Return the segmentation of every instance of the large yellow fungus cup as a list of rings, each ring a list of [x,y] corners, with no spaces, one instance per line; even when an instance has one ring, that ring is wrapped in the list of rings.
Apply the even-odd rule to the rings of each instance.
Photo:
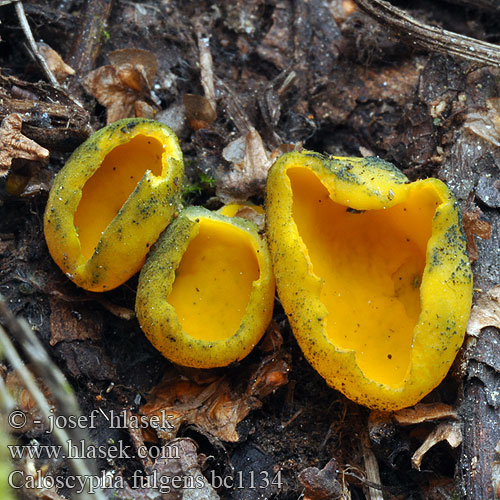
[[[93,291],[105,291],[117,287],[139,271],[151,246],[168,224],[177,208],[183,173],[182,153],[176,136],[168,127],[156,121],[140,119],[124,119],[116,122],[98,131],[76,150],[55,178],[46,207],[44,224],[46,241],[51,255],[60,268],[80,287]]]
[[[411,182],[392,165],[377,158],[364,159],[327,157],[310,151],[286,153],[275,162],[268,175],[266,218],[268,239],[280,298],[299,344],[307,359],[328,383],[356,402],[381,410],[395,410],[415,404],[440,383],[449,369],[463,340],[472,300],[472,276],[457,203],[445,185],[435,178]]]
[[[136,312],[141,327],[151,342],[165,357],[180,365],[199,368],[221,367],[244,358],[260,340],[272,317],[274,298],[274,280],[270,257],[265,239],[261,238],[255,225],[245,219],[229,217],[198,207],[191,207],[181,212],[176,220],[168,227],[155,246],[141,272],[137,291]]]

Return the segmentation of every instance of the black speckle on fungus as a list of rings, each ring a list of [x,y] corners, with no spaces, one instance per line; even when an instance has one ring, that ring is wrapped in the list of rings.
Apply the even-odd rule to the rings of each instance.
[[[305,156],[319,159],[322,161],[328,160],[328,157],[325,156],[319,153],[310,151],[308,151],[304,153]]]

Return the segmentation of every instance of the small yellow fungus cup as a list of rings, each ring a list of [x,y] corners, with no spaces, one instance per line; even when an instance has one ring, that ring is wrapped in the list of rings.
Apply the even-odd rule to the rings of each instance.
[[[395,410],[415,404],[443,380],[462,343],[472,300],[472,276],[457,203],[445,185],[435,178],[411,182],[391,164],[377,158],[350,158],[328,157],[306,151],[285,154],[278,159],[270,170],[267,183],[266,226],[279,295],[301,349],[314,368],[334,387],[351,399],[372,408],[383,410]]]
[[[136,312],[141,327],[151,342],[165,357],[180,365],[199,368],[211,368],[224,366],[244,358],[260,340],[272,317],[274,298],[274,280],[269,252],[265,240],[261,238],[254,224],[244,219],[228,217],[199,207],[189,207],[168,227],[155,246],[141,272],[137,291]]]
[[[156,121],[140,119],[124,119],[116,122],[96,132],[75,151],[55,178],[46,207],[44,223],[45,236],[50,253],[57,264],[78,286],[93,291],[106,291],[119,286],[140,270],[151,246],[169,223],[177,207],[183,173],[183,157],[177,138],[171,129]]]

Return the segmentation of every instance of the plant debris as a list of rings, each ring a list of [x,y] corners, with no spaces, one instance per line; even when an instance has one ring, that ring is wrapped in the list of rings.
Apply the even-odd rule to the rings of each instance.
[[[38,42],[37,45],[38,49],[42,56],[45,60],[50,70],[54,75],[57,80],[60,84],[64,82],[66,78],[75,74],[75,70],[65,63],[61,56],[53,49],[47,44],[42,42]]]
[[[482,212],[480,208],[471,203],[469,208],[463,213],[463,224],[465,233],[467,240],[467,249],[471,262],[477,261],[479,257],[477,246],[474,235],[486,240],[491,237],[492,227],[490,223],[482,219],[481,218]]]
[[[47,162],[49,157],[49,151],[35,142],[23,135],[21,131],[23,121],[20,115],[16,113],[7,116],[2,122],[0,129],[0,177],[4,176],[8,173],[14,159],[21,159],[40,162]]]
[[[435,403],[419,403],[413,407],[400,410],[394,413],[393,416],[397,423],[404,426],[407,425],[411,425],[448,418],[456,419],[457,415],[455,410],[451,406],[441,402]]]
[[[258,193],[262,194],[267,176],[267,173],[272,164],[270,155],[266,148],[260,135],[253,127],[246,135],[244,139],[245,143],[244,154],[243,158],[238,162],[237,157],[226,148],[226,157],[231,158],[234,162],[232,168],[229,172],[219,172],[220,178],[217,184],[217,194],[225,203],[229,203],[233,201],[246,201],[250,197]],[[241,139],[237,139],[237,146],[240,147]],[[233,143],[233,149],[236,147]]]
[[[500,98],[491,98],[486,101],[486,109],[474,110],[467,114],[464,127],[491,144],[497,147],[500,147]]]
[[[284,353],[274,353],[264,358],[258,366],[252,368],[250,373],[241,374],[236,385],[229,375],[218,376],[214,381],[209,378],[207,382],[195,381],[181,375],[175,369],[168,372],[161,383],[153,389],[146,404],[141,407],[141,413],[147,416],[166,414],[170,416],[169,421],[174,428],[166,432],[158,431],[161,438],[174,438],[183,422],[196,425],[206,432],[224,441],[237,442],[239,437],[236,427],[253,409],[261,407],[261,399],[273,392],[288,381],[289,364]]]
[[[304,496],[304,500],[329,500],[341,498],[342,489],[340,484],[337,479],[337,474],[338,474],[336,461],[332,459],[321,470],[316,467],[311,467],[304,470],[299,473],[299,479],[305,488]]]
[[[491,326],[500,329],[500,284],[480,294],[473,306],[470,318],[468,323],[467,330],[468,335],[475,337],[479,336],[482,329]]]
[[[190,94],[184,94],[183,99],[183,103],[185,112],[185,116],[189,126],[194,130],[197,130],[209,127],[217,118],[216,112],[214,106],[208,98],[202,96]]]
[[[24,357],[25,367],[58,398],[46,398],[42,384],[36,390],[60,416],[126,410],[135,415],[144,404],[173,415],[174,431],[157,433],[152,429],[111,429],[103,417],[91,434],[91,445],[108,447],[111,440],[138,447],[168,449],[173,435],[196,440],[178,449],[193,462],[193,476],[244,477],[244,488],[186,489],[162,493],[148,484],[133,484],[134,471],[151,478],[153,465],[171,475],[175,466],[150,459],[100,460],[85,472],[76,472],[67,461],[21,461],[14,466],[38,477],[103,474],[129,483],[113,492],[116,497],[138,500],[204,497],[249,500],[268,497],[284,500],[309,494],[330,465],[330,491],[344,499],[451,498],[458,493],[466,500],[491,499],[500,482],[495,446],[500,440],[500,379],[498,311],[500,204],[500,86],[498,69],[500,32],[498,0],[462,0],[409,2],[373,0],[235,0],[231,2],[117,2],[103,0],[47,2],[23,0],[1,8],[0,121],[14,114],[22,118],[16,132],[50,152],[50,164],[43,158],[25,159],[3,153],[0,175],[0,289],[10,310],[27,319],[32,340],[5,329]],[[43,240],[42,217],[52,177],[92,131],[122,116],[152,116],[173,128],[181,142],[187,169],[183,202],[217,210],[223,201],[263,202],[266,168],[286,148],[304,148],[338,156],[376,156],[391,161],[412,180],[438,176],[452,189],[466,218],[477,296],[468,328],[471,335],[457,368],[419,405],[394,414],[373,415],[327,386],[305,361],[277,297],[273,319],[276,336],[268,335],[239,365],[207,371],[174,367],[149,344],[133,316],[137,278],[102,296],[80,291],[55,267]],[[442,443],[414,457],[422,472],[412,469],[412,454],[428,438],[436,442],[439,423],[461,426],[464,444],[457,451]],[[81,439],[77,429],[62,429],[62,439],[33,427],[6,440],[35,447]],[[15,379],[13,364],[8,358],[0,370],[29,419],[44,411]],[[20,490],[23,498],[77,498],[73,490]],[[262,487],[266,472],[270,480],[280,471],[282,483]],[[44,43],[55,49],[61,60],[43,56]],[[68,404],[72,384],[82,412]],[[369,3],[378,12],[377,19],[358,6]],[[298,474],[313,467],[317,472],[302,482]],[[56,387],[58,367],[69,380]],[[252,209],[242,208],[238,216],[253,217]],[[339,471],[336,477],[330,459],[335,458]]]
[[[134,117],[152,118],[156,112],[155,107],[156,105],[151,94],[152,85],[156,74],[158,65],[156,57],[150,52],[142,49],[121,49],[108,54],[110,64],[92,71],[84,78],[83,83],[86,90],[95,97],[107,110],[107,124],[111,123],[123,118]]]
[[[419,470],[423,459],[426,453],[434,446],[438,443],[446,440],[452,448],[458,447],[462,441],[462,433],[458,422],[443,422],[436,427],[429,435],[424,442],[412,456],[412,464],[415,469]]]

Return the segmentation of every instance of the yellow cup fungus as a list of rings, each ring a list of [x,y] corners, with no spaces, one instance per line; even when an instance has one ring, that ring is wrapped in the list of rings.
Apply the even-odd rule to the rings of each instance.
[[[198,207],[189,207],[166,229],[148,258],[140,274],[136,303],[136,312],[141,327],[154,346],[166,357],[180,365],[201,368],[221,367],[244,358],[260,340],[272,317],[274,294],[274,280],[270,257],[265,240],[261,238],[255,225],[249,221],[236,217],[230,217]]]
[[[55,178],[46,207],[44,224],[45,236],[50,253],[57,264],[78,286],[93,291],[105,291],[117,287],[139,271],[151,246],[169,223],[177,208],[183,173],[183,162],[182,153],[176,136],[168,127],[156,121],[140,119],[124,119],[116,122],[96,132],[75,151]]]
[[[267,183],[266,226],[279,296],[300,346],[308,360],[327,382],[353,400],[372,408],[390,411],[413,405],[440,383],[449,369],[462,342],[472,300],[472,276],[457,203],[445,185],[435,178],[411,182],[391,164],[376,158],[359,159],[321,156],[313,151],[286,153],[278,159],[270,170]]]

